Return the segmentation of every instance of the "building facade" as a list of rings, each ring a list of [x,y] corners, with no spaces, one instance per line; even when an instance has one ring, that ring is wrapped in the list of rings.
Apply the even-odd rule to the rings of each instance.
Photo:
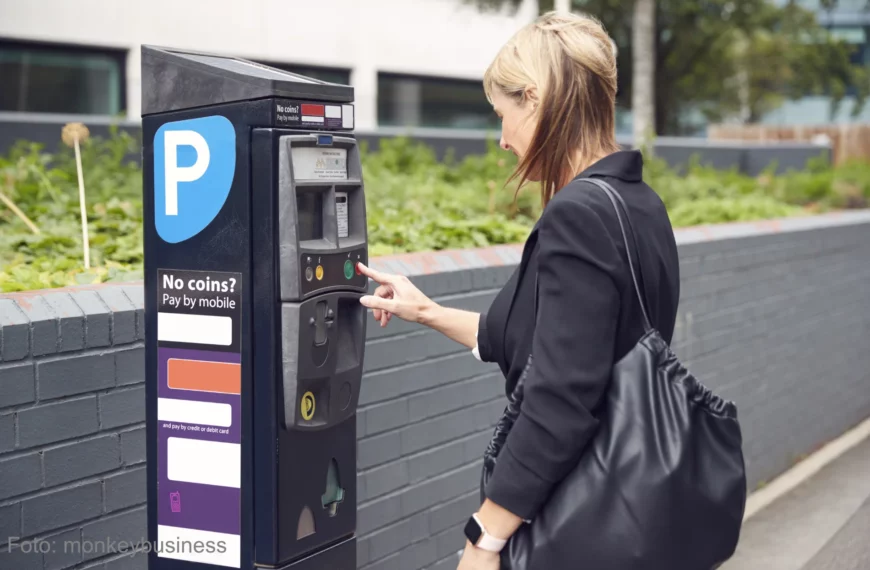
[[[536,2],[527,1],[515,12],[485,13],[461,0],[249,0],[159,0],[120,2],[109,0],[11,0],[0,3],[0,113],[111,115],[137,121],[140,117],[140,45],[147,44],[233,55],[355,87],[357,127],[366,131],[381,126],[413,126],[439,128],[486,129],[498,125],[480,86],[483,72],[501,45],[536,14]]]
[[[0,123],[57,122],[79,115],[84,121],[119,117],[135,124],[140,118],[140,45],[151,44],[238,56],[330,81],[352,84],[355,88],[358,130],[388,132],[409,127],[452,133],[497,130],[498,122],[484,96],[480,79],[497,50],[518,28],[536,17],[538,1],[523,0],[517,12],[482,12],[465,0],[262,0],[133,0],[122,2],[110,0],[0,0]],[[870,12],[867,0],[839,0],[835,8],[827,11],[820,0],[796,0],[817,13],[820,22],[855,46],[854,62],[870,66]],[[854,97],[847,97],[836,117],[829,117],[829,98],[814,96],[788,102],[762,120],[774,124],[812,124],[850,121]],[[617,133],[622,136],[631,133],[631,112],[620,109],[617,113]],[[704,136],[704,122],[699,116],[696,135]],[[870,120],[869,104],[857,120]]]
[[[870,2],[866,0],[837,0],[827,8],[822,0],[796,0],[799,5],[816,13],[819,24],[828,29],[833,36],[846,42],[853,47],[851,57],[852,63],[870,67]],[[830,98],[823,96],[809,96],[793,101],[787,101],[777,109],[767,114],[762,122],[770,124],[793,125],[804,125],[858,122],[870,122],[870,104],[865,105],[863,109],[856,117],[851,116],[856,102],[854,87],[848,87],[846,96],[833,116],[830,113]],[[781,4],[790,0],[775,0]]]

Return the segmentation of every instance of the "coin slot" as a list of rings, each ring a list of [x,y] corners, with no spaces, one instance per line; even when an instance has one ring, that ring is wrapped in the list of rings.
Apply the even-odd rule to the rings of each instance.
[[[327,319],[328,306],[326,301],[319,301],[316,305],[315,310],[314,325],[315,329],[314,334],[314,345],[323,345],[327,340],[327,329],[332,319]]]

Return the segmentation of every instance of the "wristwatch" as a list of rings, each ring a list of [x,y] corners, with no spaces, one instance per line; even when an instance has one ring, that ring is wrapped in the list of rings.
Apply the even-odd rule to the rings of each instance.
[[[473,546],[492,552],[500,552],[507,542],[507,540],[498,539],[487,533],[483,525],[475,512],[469,519],[464,529],[465,535]]]

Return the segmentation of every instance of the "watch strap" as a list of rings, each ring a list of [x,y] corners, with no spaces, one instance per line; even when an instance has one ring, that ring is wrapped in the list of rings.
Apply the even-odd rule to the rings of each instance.
[[[499,539],[489,534],[476,514],[473,515],[473,517],[478,524],[481,530],[481,534],[480,538],[475,546],[483,550],[486,550],[492,552],[500,552],[506,544],[508,540]]]

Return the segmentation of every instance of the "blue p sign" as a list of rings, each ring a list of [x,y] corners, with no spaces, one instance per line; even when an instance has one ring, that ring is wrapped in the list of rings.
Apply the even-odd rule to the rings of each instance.
[[[155,135],[154,146],[155,221],[157,233],[164,240],[170,243],[177,243],[195,236],[211,223],[223,206],[229,194],[233,182],[235,165],[235,131],[231,122],[223,116],[212,116],[167,123],[160,127]]]

